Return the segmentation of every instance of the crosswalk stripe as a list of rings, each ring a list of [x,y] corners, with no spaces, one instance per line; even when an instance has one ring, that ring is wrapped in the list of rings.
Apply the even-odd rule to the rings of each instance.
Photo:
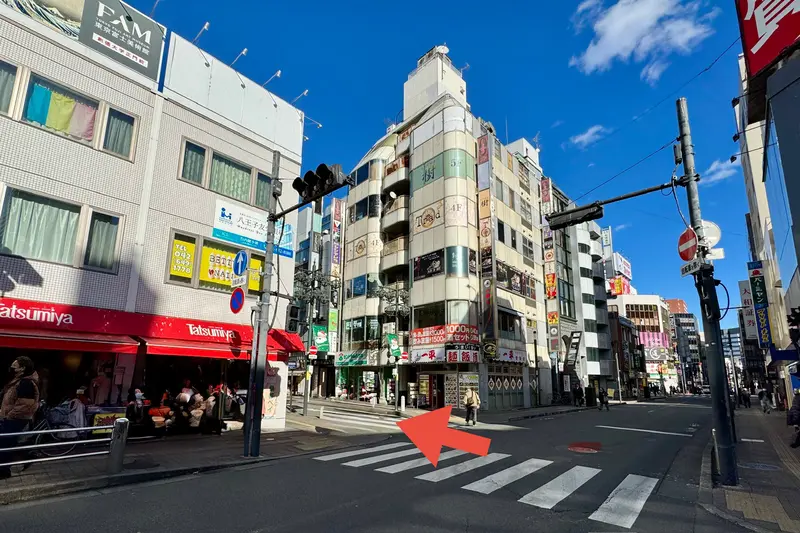
[[[496,473],[477,481],[462,487],[464,489],[484,494],[489,494],[505,486],[545,467],[553,463],[550,460],[530,459],[529,460]]]
[[[411,445],[409,442],[397,442],[372,448],[359,449],[334,454],[317,457],[313,459],[320,461],[331,461],[361,455],[403,447]]]
[[[551,509],[560,502],[591,479],[602,471],[598,469],[580,466],[576,466],[539,488],[520,498],[519,502],[546,509]]]
[[[415,459],[392,465],[376,469],[376,471],[393,474],[432,464],[427,458],[421,458],[419,459]],[[458,450],[451,450],[440,454],[439,462],[452,458],[467,454],[465,452]]]
[[[630,529],[635,522],[651,493],[657,484],[658,479],[631,474],[626,477],[611,494],[608,498],[588,519]]]
[[[383,422],[389,424],[396,424],[397,419],[388,418],[377,415],[363,414],[364,415],[334,411],[332,412],[325,412],[324,417],[327,418],[336,418],[354,420],[371,420],[377,422]]]
[[[405,450],[396,452],[388,453],[353,461],[345,463],[343,463],[344,466],[359,467],[387,461],[393,459],[407,456],[422,453],[416,448]]]
[[[326,416],[324,420],[332,421],[346,425],[354,426],[373,427],[388,429],[400,430],[396,423],[375,421],[376,422],[368,422],[360,420],[355,420],[347,418],[342,418],[330,416]]]
[[[451,478],[458,475],[509,457],[509,454],[493,453],[482,457],[478,457],[446,468],[434,470],[433,472],[417,476],[416,479],[434,482],[437,482]]]

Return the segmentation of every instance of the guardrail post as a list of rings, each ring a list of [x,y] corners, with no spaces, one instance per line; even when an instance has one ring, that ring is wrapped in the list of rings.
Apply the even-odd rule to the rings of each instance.
[[[129,427],[129,420],[125,418],[116,419],[112,431],[108,461],[108,468],[109,474],[117,474],[122,472],[123,468],[123,463],[125,450]]]

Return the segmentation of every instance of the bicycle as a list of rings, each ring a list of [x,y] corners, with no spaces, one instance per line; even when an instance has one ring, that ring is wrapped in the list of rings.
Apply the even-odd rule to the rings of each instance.
[[[42,400],[36,414],[34,419],[32,431],[40,431],[70,429],[75,429],[75,426],[69,423],[69,407],[62,404],[55,408],[51,408]],[[34,442],[36,445],[62,443],[78,440],[80,434],[77,432],[60,432],[58,433],[43,433],[37,434]],[[57,457],[66,455],[73,451],[78,443],[70,445],[44,447],[35,451],[47,457]]]

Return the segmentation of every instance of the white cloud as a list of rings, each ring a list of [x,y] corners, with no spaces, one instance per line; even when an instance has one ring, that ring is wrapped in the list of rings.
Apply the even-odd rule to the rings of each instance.
[[[590,162],[588,165],[588,168],[591,168],[595,166],[595,163],[594,162]]]
[[[606,7],[593,2],[573,16],[573,24],[579,32],[590,21],[594,36],[588,47],[580,54],[571,58],[570,65],[575,66],[586,74],[609,70],[615,61],[647,64],[641,78],[652,85],[669,65],[665,59],[674,54],[688,55],[715,31],[710,24],[720,12],[715,8],[703,13],[704,0],[617,0],[612,6]],[[586,0],[579,5],[579,9],[590,1]]]
[[[623,223],[614,227],[613,230],[617,232],[622,231],[631,227],[632,225],[627,223]]]
[[[583,0],[577,7],[575,12],[571,20],[576,32],[582,31],[586,26],[594,21],[602,11],[603,7],[603,0]]]
[[[580,134],[570,137],[569,142],[582,149],[596,142],[604,136],[611,132],[610,130],[601,125],[594,125],[584,132]]]
[[[715,160],[701,176],[700,185],[709,186],[726,180],[738,174],[740,167],[740,163],[737,161],[733,163],[726,160]]]
[[[551,126],[551,128],[556,128],[564,124],[565,123],[564,121],[559,119],[560,120],[556,120]]]

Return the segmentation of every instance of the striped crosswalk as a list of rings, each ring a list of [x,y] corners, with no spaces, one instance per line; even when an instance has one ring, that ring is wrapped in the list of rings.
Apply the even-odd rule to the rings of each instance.
[[[534,458],[517,461],[507,453],[491,453],[483,457],[473,456],[457,450],[446,450],[440,456],[440,466],[434,470],[431,465],[411,443],[404,441],[315,457],[314,460],[325,462],[342,461],[342,465],[354,468],[373,467],[375,471],[387,474],[397,474],[427,468],[427,472],[414,476],[416,480],[442,484],[461,475],[476,473],[487,475],[462,486],[461,489],[483,495],[489,495],[534,475],[535,485],[529,485],[527,489],[538,487],[519,498],[518,502],[534,507],[547,510],[569,508],[569,499],[577,495],[580,502],[597,498],[595,505],[599,505],[589,516],[589,520],[629,529],[633,527],[659,482],[657,478],[628,474],[604,500],[600,502],[604,495],[598,493],[597,488],[603,482],[593,484],[593,480],[603,478],[601,469],[578,465],[563,465],[556,461]],[[618,480],[607,479],[608,488]]]

